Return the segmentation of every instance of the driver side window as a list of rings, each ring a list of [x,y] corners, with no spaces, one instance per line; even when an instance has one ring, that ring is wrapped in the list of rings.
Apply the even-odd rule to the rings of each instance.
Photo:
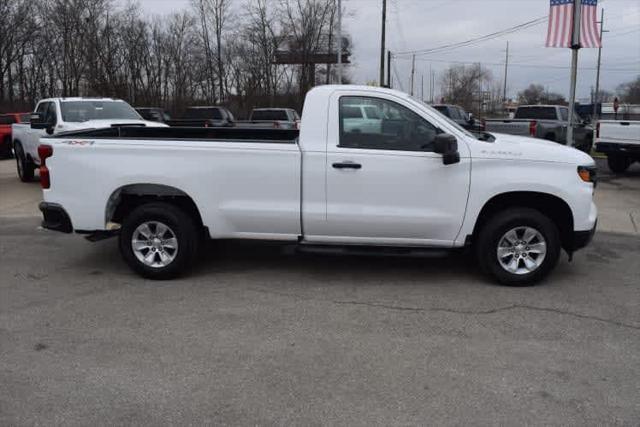
[[[339,99],[340,147],[351,148],[432,152],[435,138],[441,131],[418,115],[409,109],[395,102],[377,98],[344,96]]]

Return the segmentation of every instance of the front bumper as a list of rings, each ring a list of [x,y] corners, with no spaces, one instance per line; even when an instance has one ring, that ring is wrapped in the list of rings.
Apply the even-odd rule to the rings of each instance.
[[[574,231],[573,236],[573,241],[571,247],[571,252],[576,251],[585,247],[591,242],[596,231],[597,225],[597,220],[596,222],[591,230],[579,231]]]
[[[42,227],[46,229],[67,233],[72,233],[73,229],[71,221],[69,216],[62,206],[58,204],[45,202],[40,202],[39,207],[43,215]]]

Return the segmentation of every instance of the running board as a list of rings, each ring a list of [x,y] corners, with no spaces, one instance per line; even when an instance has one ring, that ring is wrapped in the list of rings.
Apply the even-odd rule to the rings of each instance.
[[[339,245],[321,245],[301,244],[296,247],[297,252],[305,253],[331,255],[379,256],[392,257],[440,258],[445,257],[452,253],[453,249],[433,248],[393,247],[377,246],[361,246]]]

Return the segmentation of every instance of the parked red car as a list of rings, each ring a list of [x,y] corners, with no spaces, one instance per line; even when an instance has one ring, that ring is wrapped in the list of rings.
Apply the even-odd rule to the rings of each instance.
[[[31,113],[6,113],[4,114],[0,114],[0,158],[7,158],[11,156],[12,132],[12,124],[17,123],[29,123]]]

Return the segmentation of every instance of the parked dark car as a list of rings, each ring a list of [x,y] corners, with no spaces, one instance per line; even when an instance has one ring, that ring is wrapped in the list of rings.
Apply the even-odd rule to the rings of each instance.
[[[184,114],[181,118],[165,121],[169,126],[180,127],[227,127],[234,126],[235,120],[233,115],[226,107],[218,106],[195,106],[193,107],[188,107]]]
[[[484,127],[481,122],[476,120],[471,113],[466,112],[463,108],[455,105],[441,104],[432,105],[438,111],[464,128],[470,131],[477,132],[484,132]]]
[[[145,120],[158,122],[165,123],[171,119],[170,115],[162,108],[154,107],[135,107],[136,110]]]

